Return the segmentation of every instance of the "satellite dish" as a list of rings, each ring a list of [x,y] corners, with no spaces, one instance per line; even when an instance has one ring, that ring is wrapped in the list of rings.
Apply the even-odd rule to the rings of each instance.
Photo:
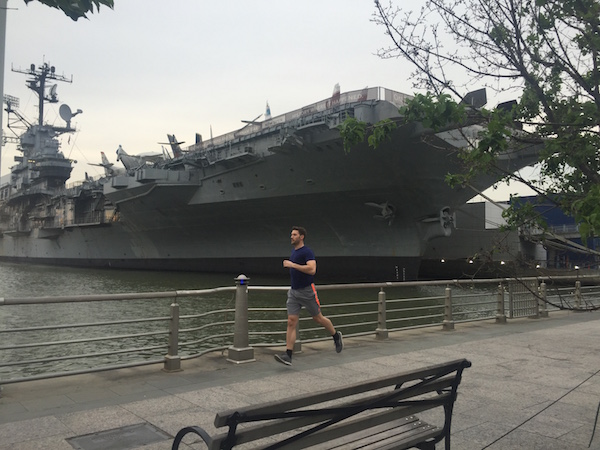
[[[62,104],[59,109],[59,114],[62,119],[69,124],[73,115],[70,107],[66,104]]]
[[[56,84],[52,86],[51,85],[50,92],[50,97],[54,99],[56,96],[57,90],[57,86]]]

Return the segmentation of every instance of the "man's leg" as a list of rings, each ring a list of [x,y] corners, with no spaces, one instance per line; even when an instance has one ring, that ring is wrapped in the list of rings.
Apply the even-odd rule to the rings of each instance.
[[[317,314],[319,315],[313,316],[313,320],[322,326],[328,331],[330,335],[334,335],[336,332],[335,328],[332,323],[331,320],[326,317],[321,313]],[[289,331],[289,318],[288,320],[288,333]]]
[[[343,350],[343,341],[341,332],[335,330],[335,328],[332,323],[331,320],[319,313],[317,316],[313,316],[313,320],[318,323],[326,329],[330,334],[333,338],[335,344],[336,352],[339,353]]]
[[[286,338],[286,349],[289,351],[293,351],[297,336],[296,336],[299,317],[298,315],[288,315],[287,327]]]
[[[286,353],[284,354],[274,356],[276,361],[288,365],[292,365],[292,355],[296,339],[296,330],[299,319],[299,315],[301,308],[301,306],[295,298],[295,291],[290,289],[288,292],[288,296],[286,304],[287,306],[288,317],[286,333]]]
[[[279,355],[274,355],[275,360],[286,365],[292,365],[292,357],[294,346],[296,339],[296,328],[298,323],[299,317],[298,315],[288,315],[288,318],[286,334],[286,353]]]

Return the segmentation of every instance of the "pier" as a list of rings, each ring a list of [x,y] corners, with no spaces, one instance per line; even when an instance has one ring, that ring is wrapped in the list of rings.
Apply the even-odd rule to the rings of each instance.
[[[0,450],[34,448],[70,450],[76,442],[88,445],[74,448],[91,449],[106,448],[106,439],[122,437],[123,446],[110,447],[121,449],[170,449],[173,436],[182,426],[197,424],[213,432],[212,422],[217,411],[242,405],[258,403],[312,390],[377,377],[457,358],[467,357],[473,364],[463,375],[454,412],[452,428],[452,448],[466,450],[552,449],[561,450],[600,449],[600,432],[594,435],[596,410],[600,401],[600,361],[597,355],[600,338],[600,312],[557,311],[542,319],[517,318],[502,325],[493,320],[459,324],[452,331],[430,328],[391,332],[386,340],[378,340],[373,336],[346,338],[344,352],[336,354],[330,341],[304,344],[302,352],[294,357],[294,366],[288,367],[276,363],[272,356],[282,348],[260,348],[255,350],[255,363],[231,364],[224,354],[213,353],[188,362],[184,371],[170,373],[148,366],[5,385],[0,400]],[[149,445],[126,444],[125,434]],[[85,439],[96,432],[95,441]],[[195,444],[186,448],[203,448]]]
[[[196,424],[214,433],[213,420],[217,412],[394,374],[460,358],[471,360],[473,366],[464,372],[454,410],[452,428],[452,449],[600,449],[597,414],[600,409],[600,364],[596,353],[600,336],[598,280],[581,277],[563,280],[549,288],[545,279],[458,281],[422,282],[319,286],[321,296],[333,301],[326,313],[344,333],[345,349],[338,355],[330,338],[319,335],[304,322],[291,368],[277,363],[272,356],[284,349],[285,309],[271,307],[272,299],[261,300],[260,295],[283,297],[284,286],[250,286],[247,277],[238,276],[234,286],[197,291],[188,291],[35,298],[2,298],[0,305],[13,315],[3,328],[0,366],[6,371],[20,364],[30,364],[27,377],[0,377],[0,449],[97,450],[169,449],[179,428]],[[77,303],[96,305],[103,311],[109,302],[122,302],[122,311],[133,311],[137,317],[105,322],[84,310],[77,315],[86,321],[74,324],[59,311],[73,311]],[[190,333],[207,326],[196,322],[209,316],[209,325],[226,331],[223,342],[204,351],[186,350]],[[137,361],[100,366],[80,366],[78,360],[99,354],[106,358],[137,351]],[[23,328],[15,322],[17,312],[40,315],[40,311],[54,311],[54,324],[44,315],[45,325]],[[216,310],[190,314],[190,307],[203,301],[200,296],[226,293],[227,309],[219,297],[214,303]],[[95,349],[83,355],[74,354],[79,345],[91,346],[106,340],[114,351]],[[35,342],[13,338],[20,333],[51,332]],[[30,354],[36,348],[59,348],[57,356],[40,357]],[[400,288],[407,287],[428,297],[408,298]],[[104,331],[88,336],[101,326],[118,327],[116,335]],[[187,448],[204,448],[190,437],[183,441]],[[151,324],[146,332],[133,331],[138,322]],[[62,371],[40,368],[42,363],[59,364]],[[156,346],[163,354],[144,360]],[[219,323],[212,313],[226,314],[228,320]],[[492,286],[492,291],[475,288],[478,282]],[[128,303],[142,297],[147,297],[151,303]],[[76,336],[63,335],[74,326]],[[333,293],[341,289],[340,302]],[[128,341],[117,348],[114,341]],[[208,338],[216,336],[212,327]],[[152,304],[157,311],[145,310]],[[164,307],[171,313],[161,315]],[[157,338],[158,345],[147,340]],[[67,309],[54,309],[61,304]]]

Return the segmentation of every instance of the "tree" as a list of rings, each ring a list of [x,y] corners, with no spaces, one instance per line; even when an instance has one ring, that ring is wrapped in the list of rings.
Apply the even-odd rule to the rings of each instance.
[[[102,4],[112,9],[114,6],[114,0],[36,0],[48,6],[62,10],[66,15],[75,21],[82,17],[87,18],[86,13],[94,13],[94,6],[98,12]],[[34,0],[23,0],[27,4]]]
[[[386,6],[376,0],[373,21],[384,27],[393,44],[378,52],[381,58],[405,58],[413,67],[414,87],[428,92],[417,96],[401,111],[407,120],[427,121],[433,128],[460,122],[476,115],[486,123],[484,132],[470,148],[463,149],[464,173],[447,175],[448,183],[468,185],[470,178],[483,171],[497,171],[496,158],[511,140],[544,140],[544,148],[539,157],[539,176],[525,180],[517,174],[499,174],[506,181],[516,180],[524,182],[546,201],[550,200],[578,222],[583,241],[600,233],[600,1],[594,0],[426,0],[418,13],[405,12],[390,1]],[[521,97],[511,108],[484,109],[476,110],[458,102],[474,86],[490,89],[496,93],[511,92]],[[533,208],[512,205],[504,214],[511,226],[528,225],[544,228]]]

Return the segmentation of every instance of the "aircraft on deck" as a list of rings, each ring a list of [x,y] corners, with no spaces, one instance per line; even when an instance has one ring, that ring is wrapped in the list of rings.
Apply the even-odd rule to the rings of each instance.
[[[105,172],[105,177],[120,175],[125,173],[125,170],[123,169],[112,167],[115,165],[109,161],[104,152],[101,152],[102,163],[98,164],[92,163],[88,163],[89,165],[103,167]]]
[[[160,161],[164,161],[164,157],[162,153],[143,154],[137,155],[131,155],[127,154],[120,144],[116,151],[117,155],[117,161],[121,161],[127,171],[134,171],[141,168],[153,163]]]
[[[180,145],[184,143],[186,141],[177,141],[175,135],[167,134],[168,139],[169,143],[162,143],[160,144],[170,145],[173,156],[174,159],[182,157],[184,153],[183,152]]]

